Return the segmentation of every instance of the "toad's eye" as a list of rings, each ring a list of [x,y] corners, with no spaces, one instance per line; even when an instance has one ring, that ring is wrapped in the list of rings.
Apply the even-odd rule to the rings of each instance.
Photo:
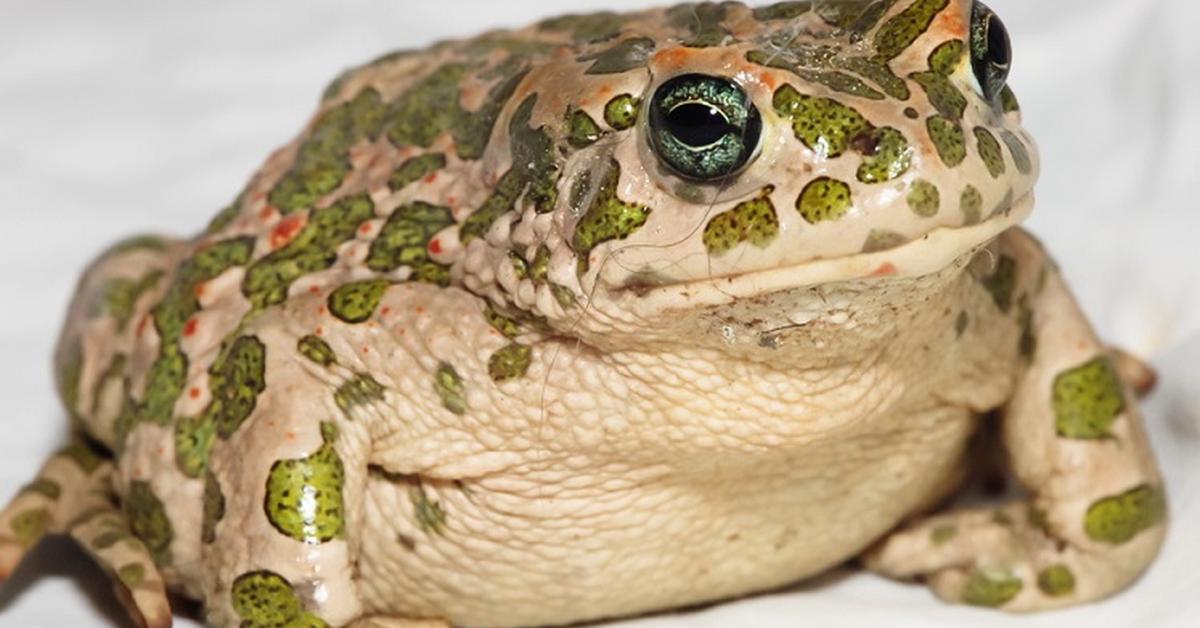
[[[743,169],[756,150],[761,133],[762,124],[759,112],[741,87],[729,79],[697,74],[688,74],[671,79],[657,89],[651,103],[649,121],[651,143],[659,159],[677,174],[687,179],[700,182],[715,182],[730,176]]]
[[[982,89],[984,96],[990,101],[994,101],[1004,88],[1011,65],[1011,44],[1007,30],[997,15],[982,2],[976,2],[973,9],[971,33],[971,56],[974,73]]]

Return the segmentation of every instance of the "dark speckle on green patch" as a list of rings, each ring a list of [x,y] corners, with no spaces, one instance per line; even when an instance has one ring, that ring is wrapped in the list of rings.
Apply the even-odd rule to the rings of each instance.
[[[1165,520],[1167,511],[1166,500],[1161,489],[1146,485],[1142,485],[1125,493],[1097,501],[1087,511],[1084,521],[1084,528],[1088,537],[1096,541],[1115,545],[1127,542],[1142,532],[1160,524]]]
[[[368,268],[377,272],[389,273],[403,266],[410,266],[413,270],[412,278],[423,280],[433,279],[432,283],[446,285],[449,279],[448,268],[432,260],[429,251],[429,243],[437,233],[455,224],[453,214],[449,208],[417,201],[395,209],[371,245],[365,262]]]
[[[910,208],[917,216],[928,218],[938,215],[940,207],[940,192],[935,185],[923,179],[917,179],[913,183],[907,196],[907,201]]]
[[[336,262],[338,246],[353,238],[362,223],[375,217],[374,204],[366,193],[344,198],[326,208],[314,210],[304,228],[286,245],[261,258],[249,267],[242,284],[242,291],[256,310],[285,301],[291,284],[301,277],[327,269]]]
[[[871,231],[863,247],[863,253],[874,253],[894,249],[907,243],[908,239],[901,234],[890,231],[877,229]]]
[[[960,198],[960,209],[963,215],[964,224],[968,226],[978,224],[982,216],[983,197],[980,191],[972,185],[968,184],[964,189]]]
[[[224,518],[226,506],[225,498],[219,483],[214,475],[210,472],[205,474],[205,485],[203,499],[202,542],[206,544],[215,541],[217,524]]]
[[[604,114],[605,121],[613,130],[621,131],[630,128],[635,124],[640,109],[640,99],[628,94],[622,94],[613,98],[606,104]]]
[[[271,628],[275,627],[296,628],[328,628],[328,624],[315,615],[303,609],[301,602],[292,585],[280,575],[269,571],[256,571],[243,574],[234,580],[231,590],[231,604],[242,621],[241,628]]]
[[[434,374],[433,388],[442,401],[445,408],[455,414],[464,414],[468,408],[464,383],[461,377],[452,365],[444,362],[439,365]]]
[[[308,335],[301,338],[297,343],[297,349],[299,353],[311,361],[321,366],[328,367],[337,363],[337,358],[335,353],[328,343],[322,339],[314,335]]]
[[[350,419],[353,408],[383,401],[385,392],[384,387],[368,374],[358,374],[341,385],[334,395],[335,402],[339,409]]]
[[[993,178],[998,178],[1006,172],[1006,163],[999,143],[991,132],[982,127],[976,127],[974,131],[980,156]]]
[[[582,56],[576,60],[580,62],[592,62],[585,74],[615,74],[646,67],[650,56],[655,48],[655,43],[653,39],[643,37],[623,40],[602,51]]]
[[[241,336],[224,346],[209,370],[209,386],[213,399],[199,416],[182,418],[175,425],[174,431],[177,467],[188,477],[199,478],[206,469],[214,437],[228,438],[243,424],[256,407],[258,395],[266,388],[265,372],[266,350],[262,342],[251,336]]]
[[[332,423],[322,423],[321,428],[323,444],[317,451],[304,458],[276,461],[272,466],[267,480],[264,507],[268,520],[281,534],[310,545],[326,543],[343,535],[345,522],[344,516],[343,489],[345,474],[342,461],[333,446],[338,432]]]
[[[530,366],[532,358],[532,347],[516,343],[512,343],[497,351],[490,357],[488,365],[489,376],[497,383],[503,383],[521,378],[526,374]]]
[[[432,500],[428,496],[422,485],[416,484],[409,489],[409,494],[414,510],[414,517],[420,529],[428,535],[443,535],[447,516],[440,503]]]
[[[1045,594],[1051,597],[1060,597],[1072,594],[1076,585],[1074,574],[1066,565],[1059,564],[1046,568],[1038,573],[1037,582],[1039,589]]]
[[[596,121],[586,112],[580,109],[571,109],[566,115],[567,137],[568,143],[575,148],[585,148],[599,140],[603,133]]]
[[[1002,606],[1010,601],[1018,595],[1023,587],[1023,582],[1010,571],[998,569],[977,569],[970,577],[963,594],[964,603],[975,606],[994,608]]]
[[[623,239],[634,233],[644,225],[651,211],[646,207],[624,202],[617,196],[617,187],[620,176],[620,164],[615,160],[610,160],[595,193],[593,200],[587,211],[580,219],[575,228],[572,240],[573,248],[584,262],[592,249],[604,242]]]
[[[926,126],[931,140],[944,164],[951,168],[956,167],[964,161],[966,156],[966,141],[964,131],[959,123],[943,116],[938,115],[928,118]]]
[[[10,522],[13,535],[19,544],[26,549],[30,548],[38,542],[45,534],[51,522],[51,516],[47,509],[42,508],[23,511],[14,516]]]
[[[1125,408],[1125,401],[1121,382],[1108,357],[1100,357],[1063,373],[1055,379],[1052,396],[1058,434],[1063,437],[1079,439],[1099,439],[1108,437],[1113,423]]]
[[[389,188],[394,192],[400,191],[409,185],[424,178],[429,175],[446,167],[447,162],[444,153],[431,153],[410,158],[403,162],[391,175],[388,182]]]
[[[874,40],[877,57],[884,60],[894,59],[906,50],[924,33],[928,30],[937,14],[948,6],[950,0],[917,0],[901,12],[886,21],[876,34]]]
[[[870,184],[887,182],[897,178],[909,170],[912,158],[912,149],[907,140],[901,132],[891,127],[885,127],[872,130],[856,139],[855,148],[865,156],[856,176],[862,182]]]
[[[374,139],[381,131],[387,115],[387,107],[376,90],[369,88],[363,90],[351,100],[328,110],[319,118],[301,145],[293,166],[269,193],[268,202],[284,214],[312,206],[321,198],[337,189],[350,169],[348,154],[350,147],[360,141]]]
[[[807,184],[797,200],[797,209],[808,223],[814,224],[824,221],[835,221],[841,218],[853,207],[852,194],[850,186],[844,182],[826,177],[820,177]]]
[[[328,307],[331,314],[342,321],[351,324],[357,324],[365,322],[373,316],[387,290],[391,285],[390,281],[383,279],[372,279],[362,281],[347,283],[334,290],[328,297]]]
[[[1001,133],[1001,138],[1007,146],[1013,157],[1015,165],[1019,173],[1026,175],[1031,174],[1033,169],[1033,165],[1030,153],[1026,145],[1017,135],[1012,132],[1004,129]]]
[[[780,226],[778,216],[769,196],[774,192],[774,186],[766,186],[757,197],[741,203],[731,210],[716,216],[707,225],[703,235],[703,240],[710,255],[719,256],[723,255],[745,242],[759,248],[765,248],[777,238]]]
[[[992,274],[981,278],[982,285],[991,295],[995,304],[1002,312],[1007,313],[1011,311],[1017,277],[1017,265],[1015,259],[1005,255],[1001,255],[995,269]]]
[[[136,480],[130,483],[128,492],[124,501],[124,508],[132,532],[145,544],[156,564],[161,566],[171,564],[170,546],[174,538],[174,531],[163,504],[154,493],[148,482]]]
[[[835,100],[803,95],[790,85],[785,85],[776,90],[773,101],[776,111],[782,116],[791,120],[794,133],[807,147],[830,158],[839,156],[851,147],[851,140],[873,129],[872,125],[857,111]]]

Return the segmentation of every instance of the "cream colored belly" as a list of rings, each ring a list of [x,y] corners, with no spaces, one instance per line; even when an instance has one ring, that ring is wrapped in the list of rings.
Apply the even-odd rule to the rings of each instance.
[[[967,411],[947,409],[897,419],[862,422],[856,438],[807,443],[773,455],[735,459],[738,453],[615,473],[567,468],[576,461],[542,461],[521,472],[464,483],[425,483],[423,501],[414,485],[378,474],[371,475],[358,559],[360,592],[369,611],[382,614],[445,617],[457,625],[488,626],[553,624],[681,606],[775,588],[813,575],[854,556],[907,515],[942,497],[959,477],[963,450],[974,423]],[[444,525],[421,527],[416,514],[418,501],[424,514],[444,512]]]

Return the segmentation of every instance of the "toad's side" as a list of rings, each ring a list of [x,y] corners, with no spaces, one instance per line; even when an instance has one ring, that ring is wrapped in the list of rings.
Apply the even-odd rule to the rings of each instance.
[[[1016,226],[1031,208],[1038,158],[1005,82],[1008,39],[987,7],[967,0],[886,0],[874,2],[688,5],[637,14],[574,16],[380,59],[337,80],[303,136],[271,157],[233,204],[194,240],[139,238],[110,249],[84,274],[57,355],[60,388],[80,434],[0,515],[0,569],[8,574],[44,533],[69,533],[111,574],[133,615],[149,626],[170,625],[167,588],[204,601],[208,622],[244,626],[416,625],[423,621],[485,626],[559,624],[673,608],[780,587],[864,553],[869,568],[899,578],[923,576],[945,600],[1017,611],[1047,609],[1099,599],[1130,583],[1153,558],[1164,535],[1164,494],[1135,403],[1146,373],[1099,342],[1040,245]],[[955,492],[970,463],[966,449],[982,415],[1003,413],[1002,443],[1029,496],[1009,504],[925,515]]]

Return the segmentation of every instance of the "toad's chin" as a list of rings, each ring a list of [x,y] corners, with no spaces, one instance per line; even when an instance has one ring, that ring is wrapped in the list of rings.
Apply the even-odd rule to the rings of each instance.
[[[622,301],[622,306],[646,317],[676,310],[726,305],[737,300],[801,288],[873,278],[915,278],[937,273],[1026,219],[1032,211],[1035,196],[1030,192],[1019,198],[1006,208],[997,209],[989,219],[972,226],[936,229],[912,241],[886,250],[828,259],[812,260],[799,264],[717,278],[658,285],[634,281],[606,288],[611,298]]]

